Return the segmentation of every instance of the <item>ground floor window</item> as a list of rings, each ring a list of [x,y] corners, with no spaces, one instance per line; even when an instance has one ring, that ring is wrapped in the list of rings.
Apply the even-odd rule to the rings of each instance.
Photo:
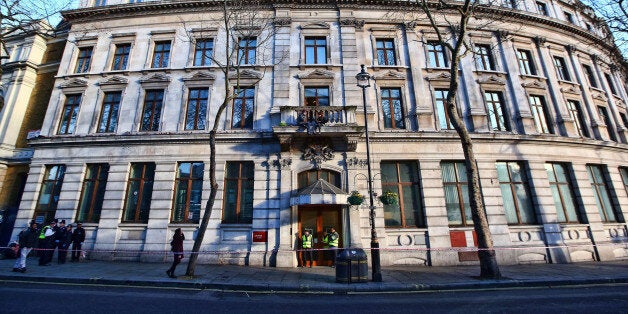
[[[46,223],[46,221],[55,218],[55,215],[66,169],[66,165],[48,165],[46,168],[39,195],[35,211],[35,219],[38,224]]]
[[[587,165],[588,174],[592,187],[601,218],[603,222],[617,222],[618,218],[611,198],[609,186],[611,182],[607,180],[605,169],[602,165]]]
[[[155,163],[133,163],[131,166],[131,172],[129,178],[125,202],[123,218],[123,222],[147,223],[149,215],[151,200],[152,196],[155,167]]]
[[[441,163],[443,185],[445,194],[446,206],[449,224],[451,226],[472,226],[473,224],[469,199],[468,185],[466,168],[464,162],[460,161],[448,161]]]
[[[254,163],[246,161],[242,162],[227,162],[226,168],[223,215],[222,223],[231,223],[248,224],[252,223],[253,213],[254,176]]]
[[[109,169],[109,164],[87,164],[79,205],[79,209],[77,215],[77,221],[97,223],[99,220],[105,193]]]
[[[534,224],[537,222],[534,208],[528,184],[528,180],[524,164],[520,162],[496,162],[498,178],[503,200],[503,204],[508,224]]]
[[[178,165],[177,175],[175,184],[174,203],[174,208],[172,222],[179,223],[198,223],[200,218],[201,201],[204,163],[200,162],[183,162]]]
[[[573,191],[571,177],[568,165],[561,163],[546,163],[545,165],[557,213],[557,221],[565,223],[579,223],[580,219],[578,213]]]
[[[382,185],[382,192],[390,191],[398,194],[398,200],[397,204],[384,205],[384,209],[385,223],[386,227],[425,227],[425,222],[420,193],[419,184],[419,173],[417,163],[413,161],[384,161],[381,163]]]

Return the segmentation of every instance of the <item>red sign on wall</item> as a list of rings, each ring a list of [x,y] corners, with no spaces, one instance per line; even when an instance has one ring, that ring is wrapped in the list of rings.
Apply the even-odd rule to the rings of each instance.
[[[253,231],[253,242],[267,242],[267,231]]]

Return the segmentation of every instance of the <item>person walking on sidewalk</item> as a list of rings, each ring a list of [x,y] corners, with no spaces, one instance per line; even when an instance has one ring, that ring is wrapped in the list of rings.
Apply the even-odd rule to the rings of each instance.
[[[177,228],[174,233],[173,238],[171,242],[171,251],[173,252],[173,256],[174,260],[170,268],[166,271],[167,275],[171,278],[177,278],[174,274],[177,265],[180,263],[184,256],[183,253],[183,241],[185,237],[181,230],[181,228]]]
[[[331,227],[330,230],[328,237],[329,241],[328,244],[330,249],[333,253],[332,265],[331,268],[335,267],[335,263],[337,255],[339,240],[339,235],[336,231],[334,227]]]
[[[33,219],[27,228],[20,232],[19,236],[20,254],[13,267],[13,272],[19,271],[23,273],[26,272],[26,260],[29,254],[33,248],[37,246],[39,235],[37,229],[37,224]]]
[[[39,243],[40,253],[39,266],[49,266],[54,252],[55,245],[54,238],[56,226],[56,220],[51,220],[48,226],[45,226],[41,231],[39,237]]]
[[[302,236],[302,246],[301,244],[302,250],[301,254],[302,262],[302,267],[306,267],[306,258],[309,259],[309,265],[310,269],[312,267],[313,259],[313,238],[312,234],[310,234],[309,230],[305,229],[304,233]]]
[[[86,235],[85,234],[85,230],[82,226],[82,222],[79,221],[75,230],[73,231],[72,236],[72,254],[71,261],[74,262],[79,261],[80,255],[81,255],[82,245],[85,240]]]

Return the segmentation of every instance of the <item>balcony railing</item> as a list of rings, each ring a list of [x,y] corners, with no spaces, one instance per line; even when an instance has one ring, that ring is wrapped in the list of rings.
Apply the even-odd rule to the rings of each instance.
[[[326,121],[325,126],[335,126],[356,124],[356,106],[301,106],[297,107],[293,106],[286,106],[281,108],[281,121],[289,125],[298,125],[302,123],[306,123],[312,119],[316,120],[317,117],[324,117]]]

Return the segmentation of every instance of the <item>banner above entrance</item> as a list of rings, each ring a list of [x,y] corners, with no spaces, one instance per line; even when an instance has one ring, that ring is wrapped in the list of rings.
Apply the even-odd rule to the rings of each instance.
[[[347,200],[348,194],[344,191],[337,187],[322,179],[317,179],[319,180],[304,188],[296,195],[291,197],[291,205],[304,205],[327,204],[336,204],[343,205],[347,204]]]

